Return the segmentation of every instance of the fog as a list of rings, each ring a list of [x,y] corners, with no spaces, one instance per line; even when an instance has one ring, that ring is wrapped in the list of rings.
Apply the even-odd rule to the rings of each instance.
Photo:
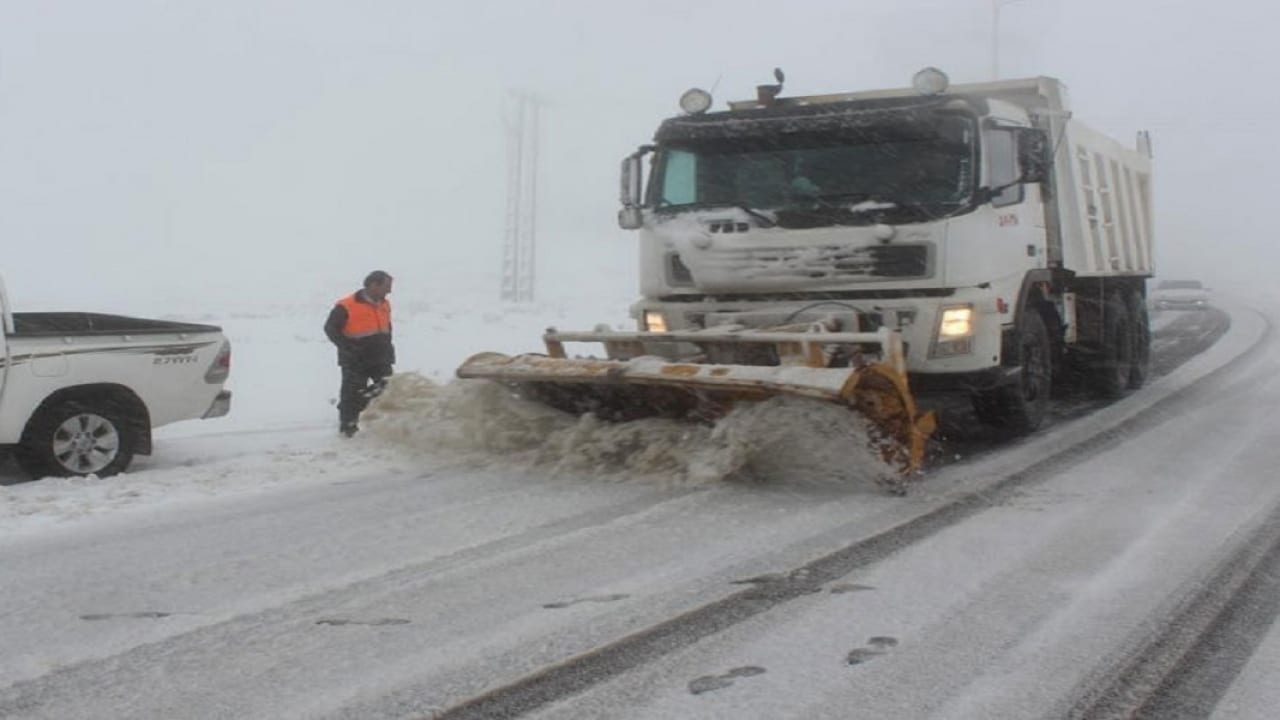
[[[648,139],[688,86],[713,89],[718,109],[729,99],[750,97],[777,65],[787,72],[786,95],[901,86],[923,65],[939,66],[956,82],[986,81],[992,72],[991,3],[987,0],[766,3],[748,0],[602,2],[235,0],[196,4],[133,0],[71,2],[0,0],[0,268],[15,306],[28,309],[187,310],[229,302],[315,304],[318,312],[375,266],[392,271],[403,295],[497,297],[506,193],[504,104],[513,89],[535,94],[542,104],[538,220],[539,297],[569,297],[601,279],[634,288],[634,238],[615,227],[618,159]],[[1272,2],[1170,3],[1153,0],[1020,0],[1002,4],[999,25],[1001,76],[1051,75],[1068,83],[1076,117],[1130,144],[1137,129],[1154,133],[1158,276],[1194,275],[1221,289],[1263,285],[1276,256],[1267,211],[1280,180],[1268,126],[1280,109],[1274,32],[1280,12]]]

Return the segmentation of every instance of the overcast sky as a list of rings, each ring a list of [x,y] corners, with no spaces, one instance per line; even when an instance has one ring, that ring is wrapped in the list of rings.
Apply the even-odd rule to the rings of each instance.
[[[502,106],[512,88],[536,93],[543,101],[539,199],[540,291],[564,294],[583,276],[609,273],[633,287],[634,237],[615,228],[617,162],[652,133],[688,86],[714,87],[717,103],[748,96],[780,65],[788,77],[785,95],[903,86],[920,66],[941,66],[957,83],[989,79],[992,53],[991,0],[704,1],[368,0],[83,1],[0,0],[0,267],[17,307],[104,309],[150,302],[188,308],[232,296],[248,300],[326,303],[373,267],[386,267],[407,291],[496,293],[507,179]],[[1001,75],[1052,75],[1068,83],[1076,117],[1131,144],[1136,129],[1154,133],[1159,274],[1197,275],[1222,286],[1264,281],[1273,270],[1274,223],[1269,216],[1280,181],[1270,126],[1280,113],[1276,33],[1280,14],[1273,2],[1158,2],[1154,0],[1020,0],[1001,7]]]

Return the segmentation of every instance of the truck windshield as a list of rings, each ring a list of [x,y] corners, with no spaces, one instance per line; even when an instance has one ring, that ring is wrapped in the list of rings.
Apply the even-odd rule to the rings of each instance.
[[[937,115],[931,124],[914,123],[821,134],[789,133],[779,136],[718,138],[693,141],[661,149],[649,199],[658,210],[694,207],[734,206],[774,211],[782,226],[856,224],[885,221],[885,214],[898,216],[887,221],[901,222],[946,214],[970,203],[975,177],[974,122],[965,115]]]

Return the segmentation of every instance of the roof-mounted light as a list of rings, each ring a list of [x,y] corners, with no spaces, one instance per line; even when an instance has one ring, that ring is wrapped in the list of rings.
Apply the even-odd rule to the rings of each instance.
[[[945,73],[934,67],[927,67],[914,74],[912,82],[913,87],[920,95],[938,95],[943,93],[948,89],[949,79]]]
[[[711,106],[713,101],[711,95],[706,91],[699,88],[692,88],[684,93],[680,98],[679,105],[684,112],[690,114],[700,114],[706,112]]]

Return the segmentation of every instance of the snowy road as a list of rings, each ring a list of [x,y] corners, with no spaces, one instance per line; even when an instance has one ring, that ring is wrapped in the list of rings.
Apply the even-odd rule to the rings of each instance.
[[[1226,336],[1129,398],[1081,416],[1058,418],[1050,430],[932,471],[907,498],[889,497],[869,483],[840,483],[815,475],[767,483],[665,481],[656,473],[541,472],[546,466],[407,453],[373,439],[342,446],[326,426],[246,435],[175,438],[136,472],[109,484],[45,481],[6,488],[7,512],[0,519],[0,716],[33,718],[450,717],[1102,717],[1125,710],[1112,696],[1147,703],[1142,687],[1173,618],[1213,605],[1210,590],[1245,548],[1258,546],[1280,501],[1280,428],[1269,418],[1280,397],[1279,356],[1266,314],[1238,307]],[[1274,696],[1264,661],[1277,653],[1273,632],[1227,676],[1163,692],[1193,716],[1242,717]],[[1159,319],[1158,361],[1205,349],[1205,316],[1170,314]],[[1275,612],[1250,615],[1259,636]],[[1172,662],[1194,678],[1195,659]],[[1204,653],[1209,632],[1188,641]]]

